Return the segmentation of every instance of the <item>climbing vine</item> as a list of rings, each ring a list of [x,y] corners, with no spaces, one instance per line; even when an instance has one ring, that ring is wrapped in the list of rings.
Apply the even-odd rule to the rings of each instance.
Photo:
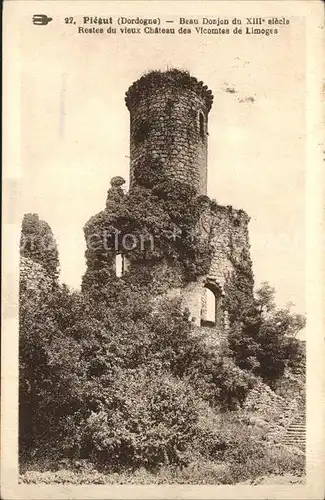
[[[243,248],[235,259],[232,247],[230,248],[227,256],[233,265],[233,270],[227,277],[224,288],[225,295],[224,302],[225,307],[228,312],[230,324],[232,324],[236,321],[240,321],[250,313],[254,312],[254,298],[253,294],[254,284],[254,278],[252,268],[252,263],[247,249]]]
[[[127,194],[123,193],[120,186],[112,186],[108,192],[106,209],[90,219],[84,228],[87,245],[86,257],[87,261],[87,272],[83,282],[85,288],[92,282],[102,285],[115,277],[114,263],[117,254],[122,254],[130,265],[139,272],[145,267],[162,266],[166,264],[176,269],[182,283],[195,280],[208,272],[213,254],[211,242],[203,238],[196,228],[202,213],[210,201],[208,197],[197,196],[193,187],[176,181],[169,181],[165,176],[161,164],[154,159],[148,157],[146,162],[136,173],[137,184],[133,186]],[[172,279],[170,274],[168,280]]]

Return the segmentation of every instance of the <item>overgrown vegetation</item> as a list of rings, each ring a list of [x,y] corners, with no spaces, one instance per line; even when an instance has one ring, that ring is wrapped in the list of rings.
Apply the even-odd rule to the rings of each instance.
[[[174,89],[181,88],[183,91],[185,88],[199,92],[205,96],[207,109],[211,108],[213,100],[212,92],[200,81],[190,75],[188,71],[174,68],[166,71],[154,70],[156,71],[151,71],[144,75],[131,86],[126,97],[126,103],[128,107],[132,107],[132,105],[137,103],[141,96],[142,92],[147,92],[151,89],[156,89],[165,85],[172,83]]]
[[[255,380],[249,374],[237,368],[231,359],[221,354],[213,353],[198,339],[191,336],[191,323],[181,314],[178,302],[166,301],[160,313],[148,310],[146,298],[130,293],[127,311],[121,318],[119,309],[108,308],[104,300],[97,308],[92,301],[78,293],[71,293],[65,287],[42,297],[37,309],[26,297],[22,299],[20,318],[21,339],[20,344],[20,404],[23,409],[20,433],[22,447],[27,451],[31,447],[41,453],[51,447],[54,455],[91,457],[98,463],[114,460],[118,464],[132,465],[145,464],[152,467],[158,463],[183,463],[182,455],[192,446],[194,436],[198,437],[202,433],[202,451],[207,452],[207,439],[215,440],[214,434],[205,433],[201,420],[209,419],[210,408],[223,412],[238,407]]]
[[[230,313],[231,328],[228,337],[229,347],[238,366],[259,376],[272,388],[276,387],[277,382],[284,374],[286,367],[300,374],[304,371],[305,352],[301,343],[296,337],[297,333],[305,326],[305,319],[302,315],[291,312],[291,305],[281,309],[276,308],[274,297],[276,291],[267,283],[263,283],[256,293],[256,297],[251,300],[247,290],[252,286],[250,276],[247,272],[234,272],[228,281],[226,297]]]
[[[198,339],[191,335],[192,326],[181,313],[177,302],[166,302],[159,313],[149,308],[145,298],[129,294],[124,316],[120,316],[120,308],[108,307],[104,301],[96,306],[89,298],[63,288],[42,297],[37,307],[24,296],[21,301],[20,324],[20,447],[22,457],[42,457],[52,455],[54,463],[63,458],[86,459],[99,470],[122,471],[145,467],[152,474],[163,467],[172,466],[185,467],[184,475],[188,474],[196,460],[203,476],[202,468],[223,460],[230,464],[226,472],[207,473],[219,481],[234,482],[256,474],[266,473],[266,462],[269,469],[278,467],[271,457],[278,457],[278,451],[269,448],[254,427],[242,422],[240,434],[232,419],[240,413],[240,406],[250,388],[254,385],[255,378],[251,371],[240,369],[227,351],[213,352]],[[243,470],[243,462],[237,453],[249,453],[251,457]],[[290,469],[298,460],[287,452],[285,456]],[[246,435],[245,450],[238,439],[242,432]],[[286,470],[284,461],[278,470]]]
[[[209,242],[193,232],[205,206],[213,205],[207,197],[196,197],[194,192],[166,183],[163,175],[153,183],[146,177],[126,195],[121,188],[123,179],[117,179],[108,195],[107,209],[91,219],[85,229],[86,236],[95,235],[99,244],[87,248],[87,272],[83,281],[83,293],[73,292],[63,285],[40,291],[37,301],[20,287],[20,453],[23,460],[41,460],[50,455],[57,465],[60,459],[71,460],[69,468],[78,460],[96,467],[99,482],[109,481],[118,474],[139,479],[156,477],[158,482],[200,482],[233,483],[274,471],[303,473],[303,460],[290,452],[268,444],[262,431],[243,418],[241,406],[250,390],[260,378],[273,387],[281,378],[286,368],[295,369],[303,357],[293,336],[303,325],[303,319],[287,310],[277,310],[274,304],[274,290],[264,284],[254,299],[251,270],[243,254],[227,284],[226,297],[231,322],[228,342],[213,350],[193,333],[193,326],[177,299],[159,298],[159,308],[156,301],[164,290],[163,283],[155,281],[153,268],[166,262],[179,271],[180,282],[194,280],[208,270],[213,250]],[[123,244],[123,253],[134,266],[126,275],[117,279],[113,268],[117,243],[110,238],[103,246],[103,236],[118,234],[117,244],[129,233],[140,239],[145,234],[155,234],[154,249],[147,243],[128,250]],[[51,276],[57,276],[58,260],[56,249],[43,252],[36,244],[36,250],[25,249],[23,255],[42,265]],[[23,233],[43,234],[48,229],[35,218],[24,220]],[[175,273],[165,274],[167,288],[175,277]],[[174,230],[183,232],[183,239],[169,237]],[[26,482],[33,481],[27,473]]]
[[[58,278],[59,270],[59,262],[57,246],[50,226],[44,221],[40,220],[38,214],[29,213],[25,215],[23,219],[20,243],[20,252],[23,257],[29,258],[35,262],[42,265],[47,272],[49,276],[55,280]]]
[[[189,185],[185,190],[183,184],[175,181],[171,183],[166,178],[159,162],[148,156],[141,168],[141,174],[136,172],[137,184],[126,194],[116,188],[109,189],[106,209],[90,219],[84,229],[88,246],[86,254],[87,262],[87,272],[83,279],[83,290],[88,291],[94,286],[105,286],[109,277],[115,278],[114,261],[116,254],[122,253],[132,263],[144,264],[149,267],[165,262],[179,267],[181,282],[191,281],[207,273],[211,263],[213,249],[209,241],[203,239],[196,229],[200,216],[210,202],[208,197],[196,196],[195,189]]]

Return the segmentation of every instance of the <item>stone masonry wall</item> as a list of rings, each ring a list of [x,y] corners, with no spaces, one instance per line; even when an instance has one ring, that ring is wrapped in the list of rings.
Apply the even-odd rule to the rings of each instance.
[[[240,261],[243,251],[247,251],[249,256],[249,239],[248,226],[249,218],[245,212],[241,210],[236,210],[231,207],[218,206],[215,214],[210,215],[209,225],[210,223],[212,243],[215,251],[210,270],[208,274],[208,278],[215,280],[218,284],[223,292],[225,282],[227,277],[234,269],[235,264]]]
[[[222,303],[225,282],[234,269],[236,265],[243,257],[243,251],[246,258],[249,254],[249,239],[248,226],[249,218],[245,212],[241,210],[236,210],[231,207],[216,206],[214,210],[207,210],[202,217],[198,229],[204,237],[210,240],[214,248],[214,252],[209,273],[186,286],[182,291],[183,301],[183,306],[189,309],[196,325],[200,325],[202,314],[204,318],[206,306],[205,302],[206,298],[206,288],[212,290],[216,298],[216,308],[219,315],[216,319],[216,327],[219,331],[227,328],[227,311],[224,310]]]
[[[131,187],[136,181],[134,174],[138,166],[142,166],[149,153],[153,160],[160,162],[165,173],[169,180],[177,180],[195,187],[200,194],[206,194],[207,186],[207,125],[208,109],[204,98],[196,94],[193,90],[176,87],[167,85],[153,89],[142,95],[137,105],[130,109],[130,181]]]

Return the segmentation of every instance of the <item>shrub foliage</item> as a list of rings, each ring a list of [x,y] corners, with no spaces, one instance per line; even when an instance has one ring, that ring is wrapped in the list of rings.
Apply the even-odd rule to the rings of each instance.
[[[240,415],[240,409],[249,391],[260,377],[272,386],[283,374],[286,367],[294,368],[303,356],[298,342],[293,336],[303,325],[303,319],[288,309],[277,310],[274,304],[274,291],[265,283],[253,299],[253,277],[244,254],[226,284],[226,306],[229,312],[230,328],[228,343],[212,350],[194,331],[194,326],[182,310],[178,299],[159,298],[159,308],[154,301],[164,290],[161,283],[155,281],[152,267],[167,261],[178,268],[185,282],[207,272],[213,251],[209,241],[203,241],[193,231],[208,200],[196,197],[190,189],[186,192],[178,184],[167,184],[157,167],[158,181],[145,176],[126,196],[121,188],[124,179],[116,179],[108,194],[106,210],[92,218],[85,227],[86,236],[95,235],[99,244],[87,248],[87,272],[83,280],[83,292],[71,291],[64,285],[41,289],[37,301],[29,294],[26,286],[20,287],[20,451],[23,456],[44,456],[90,459],[99,467],[144,467],[152,471],[165,466],[186,466],[192,463],[226,461],[236,477],[246,476],[240,468],[244,457],[250,464],[247,469],[254,470],[254,461],[262,463],[268,453],[262,437],[242,420],[233,424],[234,415]],[[58,253],[51,229],[34,214],[24,217],[22,236],[22,254],[43,267],[48,276],[58,280]],[[103,237],[117,233],[118,243],[127,233],[140,237],[146,234],[155,234],[155,247],[151,247],[149,242],[125,252],[127,259],[135,264],[125,276],[117,278],[112,270],[116,253],[116,241],[103,245]],[[181,240],[168,237],[174,229],[192,236]],[[52,244],[44,248],[37,239],[47,237]]]

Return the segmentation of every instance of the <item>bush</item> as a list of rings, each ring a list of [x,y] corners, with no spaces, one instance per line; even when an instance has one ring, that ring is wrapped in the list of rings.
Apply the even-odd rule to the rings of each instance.
[[[274,389],[278,380],[283,376],[287,366],[298,373],[302,373],[304,369],[304,355],[302,345],[294,336],[305,326],[305,318],[301,315],[292,313],[290,306],[282,309],[276,309],[274,298],[275,291],[267,283],[263,283],[261,287],[256,293],[256,299],[253,304],[241,303],[237,313],[237,317],[233,316],[228,339],[228,344],[237,365],[244,370],[248,370],[260,377]],[[231,290],[240,283],[234,275],[232,285],[227,288]]]
[[[186,463],[187,445],[195,439],[198,454],[205,446],[202,442],[211,440],[204,454],[216,451],[217,437],[210,426],[203,431],[197,422],[200,409],[210,406],[224,410],[238,407],[254,381],[252,377],[238,368],[230,358],[212,351],[199,339],[193,336],[193,327],[181,311],[179,301],[162,300],[160,312],[146,308],[141,294],[129,290],[127,300],[133,304],[121,321],[121,304],[109,310],[106,303],[94,303],[91,298],[62,287],[45,294],[37,305],[22,293],[20,315],[20,450],[48,451],[63,456],[95,456],[97,461],[103,463],[109,458],[119,464],[131,464]]]
[[[170,463],[159,464],[152,469],[142,466],[136,468],[128,466],[118,466],[115,470],[106,462],[106,467],[96,468],[92,461],[78,460],[66,461],[60,465],[56,461],[56,468],[47,463],[33,461],[25,466],[21,472],[23,483],[34,483],[109,484],[115,483],[125,484],[234,484],[248,480],[253,481],[261,479],[266,475],[276,475],[276,482],[279,482],[279,476],[292,475],[288,478],[291,483],[294,477],[301,478],[304,474],[305,461],[304,456],[295,453],[284,447],[266,446],[261,444],[261,433],[253,427],[243,423],[241,414],[234,414],[226,415],[222,418],[214,416],[210,419],[205,410],[200,409],[201,416],[198,425],[201,432],[206,424],[210,429],[209,433],[210,439],[201,442],[201,454],[195,447],[195,438],[187,452],[182,454],[188,458],[180,465]],[[102,440],[104,435],[108,435],[110,431],[106,427],[106,416],[93,419],[90,427],[94,432],[93,436]],[[215,441],[218,445],[218,449],[212,456],[204,452],[204,444],[208,447],[213,433]],[[215,431],[210,435],[213,426]]]
[[[185,382],[163,372],[149,373],[144,369],[136,370],[120,370],[116,372],[113,384],[106,391],[101,410],[92,413],[87,420],[84,432],[85,451],[89,449],[94,460],[102,464],[113,464],[117,466],[144,466],[151,469],[163,464],[179,464],[184,462],[184,453],[192,444],[194,438],[200,430],[199,425],[199,412],[204,408],[204,404],[195,393],[192,387]]]
[[[233,484],[250,479],[251,481],[259,477],[267,475],[277,475],[281,476],[285,474],[291,474],[300,477],[304,476],[305,468],[305,457],[302,455],[293,454],[290,450],[283,448],[270,447],[265,449],[265,453],[260,457],[249,458],[242,462],[232,462],[229,468],[229,475]]]
[[[219,416],[218,432],[219,452],[213,459],[218,463],[225,463],[227,466],[219,480],[222,484],[233,484],[250,479],[254,479],[261,476],[269,474],[276,474],[280,475],[289,473],[302,476],[305,469],[305,457],[283,446],[278,446],[272,445],[266,441],[266,437],[267,430],[256,427],[256,426],[246,422],[245,415],[240,412],[232,412]]]

